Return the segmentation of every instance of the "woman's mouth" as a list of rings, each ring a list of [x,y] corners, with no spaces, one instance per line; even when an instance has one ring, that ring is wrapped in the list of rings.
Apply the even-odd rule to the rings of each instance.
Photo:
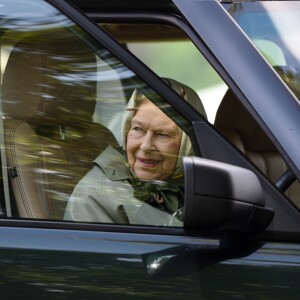
[[[141,158],[137,158],[138,162],[143,166],[152,168],[155,167],[160,164],[161,161],[160,160],[146,159]]]

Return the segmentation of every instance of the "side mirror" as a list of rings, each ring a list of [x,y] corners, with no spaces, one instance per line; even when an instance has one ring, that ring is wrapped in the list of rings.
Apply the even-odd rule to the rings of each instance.
[[[245,233],[253,234],[261,232],[269,225],[273,218],[274,211],[265,207],[264,194],[260,183],[256,175],[250,170],[219,162],[196,157],[184,157],[185,184],[185,199],[184,226],[186,230],[232,233]]]

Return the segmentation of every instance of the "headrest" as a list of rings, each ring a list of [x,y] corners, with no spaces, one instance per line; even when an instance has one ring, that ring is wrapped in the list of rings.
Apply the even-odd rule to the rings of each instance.
[[[245,148],[248,151],[257,151],[261,152],[266,151],[270,152],[277,151],[275,147],[271,141],[263,131],[252,116],[250,114],[242,105],[236,97],[231,90],[228,90],[225,95],[218,109],[216,116],[215,122],[215,126],[222,131],[223,130],[232,130],[239,134],[241,138]]]
[[[43,34],[36,35],[24,38],[15,45],[12,50],[6,65],[3,77],[2,92],[3,110],[5,117],[22,120],[36,124],[74,124],[91,120],[95,108],[96,100],[96,58],[94,53],[78,39],[65,30],[65,32],[56,32],[55,35]]]

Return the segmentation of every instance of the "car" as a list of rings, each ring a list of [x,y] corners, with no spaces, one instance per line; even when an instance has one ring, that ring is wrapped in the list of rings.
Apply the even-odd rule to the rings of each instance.
[[[0,0],[1,27],[1,109],[0,128],[1,136],[0,259],[0,291],[3,299],[239,299],[298,299],[300,290],[298,280],[300,273],[300,104],[300,54],[298,45],[300,24],[300,1],[131,0]],[[157,208],[152,219],[140,217],[140,209],[133,220],[125,205],[132,200],[128,196],[128,186],[107,185],[105,190],[93,172],[102,153],[112,148],[124,154],[124,132],[121,127],[125,109],[133,94],[141,92],[178,126],[181,138],[185,134],[192,148],[188,154],[176,159],[183,167],[182,184],[183,206],[173,214],[163,213],[163,222],[156,219]],[[100,218],[98,213],[106,208],[90,194],[94,191],[102,195],[114,193],[109,203],[119,203],[120,215],[127,217],[126,222]],[[180,94],[168,84],[174,80],[199,96],[198,105],[202,102],[205,112],[197,110],[187,99],[184,87]],[[146,182],[137,180],[138,185],[165,188],[166,178],[159,181],[146,178]],[[70,203],[80,204],[75,216],[68,213]],[[113,166],[109,165],[105,171],[115,176]],[[79,184],[87,184],[84,190],[78,195]],[[157,135],[164,140],[166,134],[162,129]],[[112,160],[119,167],[124,161]],[[90,209],[86,216],[81,208]],[[132,206],[140,208],[140,201]]]

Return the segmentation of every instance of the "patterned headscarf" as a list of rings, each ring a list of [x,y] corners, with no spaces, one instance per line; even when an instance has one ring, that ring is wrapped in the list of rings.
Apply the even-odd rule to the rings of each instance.
[[[127,134],[129,130],[131,125],[131,121],[135,114],[136,108],[140,106],[143,100],[148,99],[136,89],[135,89],[128,103],[123,116],[122,125],[122,145],[125,155],[126,153],[126,144]],[[202,103],[199,97],[195,91],[189,87],[173,79],[163,78],[164,81],[172,88],[183,98],[187,101],[198,111],[206,118],[206,113]],[[192,155],[192,146],[189,138],[184,131],[183,131],[178,127],[181,139],[177,162],[173,173],[170,179],[176,179],[183,176],[183,164],[182,157]]]

